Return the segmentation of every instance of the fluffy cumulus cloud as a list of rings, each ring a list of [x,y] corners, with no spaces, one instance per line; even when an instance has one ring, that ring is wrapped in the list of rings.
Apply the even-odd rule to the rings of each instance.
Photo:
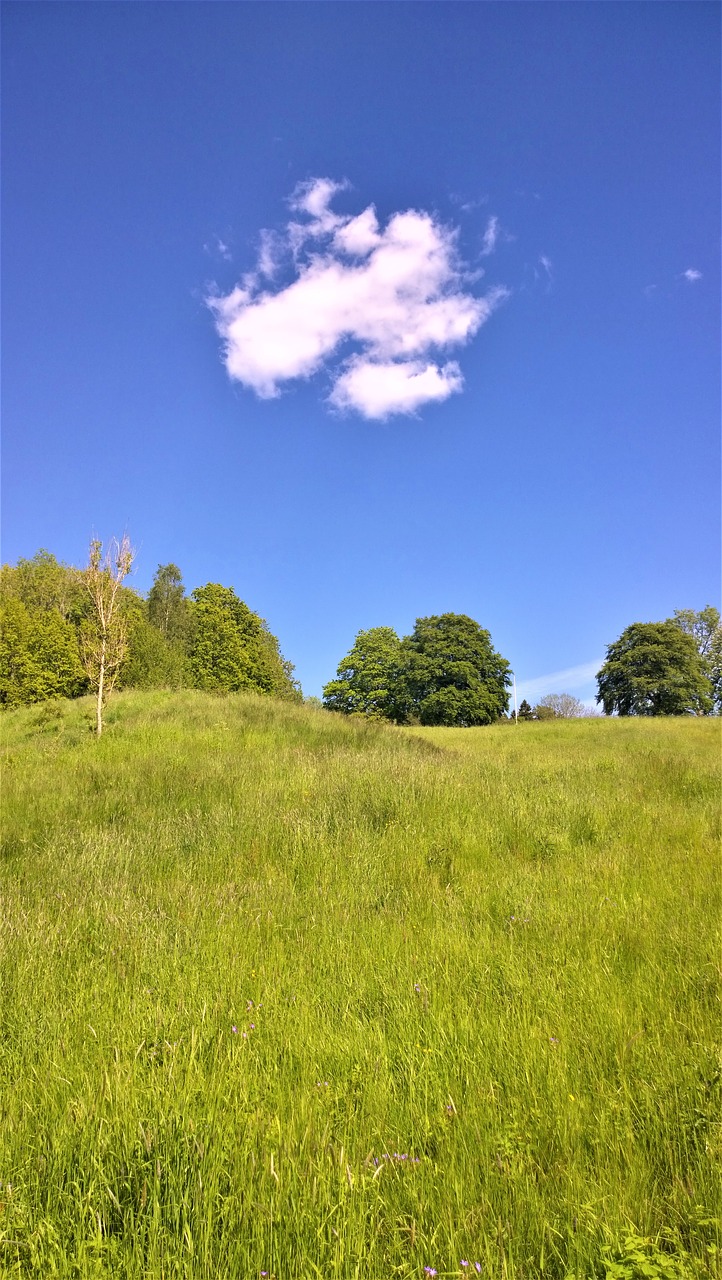
[[[702,278],[702,273],[698,270],[694,268],[688,268],[683,274],[684,278],[690,283],[694,283]]]
[[[263,398],[277,397],[286,383],[326,370],[331,380],[330,403],[337,409],[355,411],[370,419],[383,419],[394,413],[411,413],[427,403],[442,401],[464,386],[458,362],[444,358],[452,348],[466,344],[508,293],[499,286],[480,296],[472,294],[457,253],[456,232],[425,211],[409,210],[393,214],[382,227],[372,205],[354,216],[334,212],[331,201],[348,185],[323,178],[300,184],[289,201],[292,216],[283,232],[262,232],[257,266],[228,294],[208,298],[223,345],[227,374]],[[496,243],[496,226],[489,226],[483,246],[490,253]]]

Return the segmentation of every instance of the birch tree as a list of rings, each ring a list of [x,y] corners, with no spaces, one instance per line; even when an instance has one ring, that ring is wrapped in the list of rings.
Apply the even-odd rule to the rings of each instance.
[[[96,697],[96,733],[99,738],[103,728],[103,708],[114,687],[128,647],[127,626],[121,607],[121,587],[131,568],[136,553],[125,533],[120,540],[112,538],[104,555],[102,542],[96,538],[91,541],[88,566],[83,572],[83,580],[91,602],[91,615],[85,619],[81,629],[81,651],[84,668]]]

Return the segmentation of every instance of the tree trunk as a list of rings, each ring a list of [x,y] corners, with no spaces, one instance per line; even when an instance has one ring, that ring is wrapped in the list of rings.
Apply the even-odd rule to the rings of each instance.
[[[104,689],[106,646],[105,637],[103,637],[100,657],[97,700],[96,713],[96,728],[97,736],[100,737],[102,733],[102,713]]]

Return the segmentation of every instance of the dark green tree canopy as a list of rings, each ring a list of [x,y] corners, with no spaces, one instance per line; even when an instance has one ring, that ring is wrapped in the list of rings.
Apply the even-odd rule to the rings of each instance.
[[[619,639],[608,647],[606,660],[597,676],[598,687],[597,702],[602,704],[606,714],[633,715],[663,715],[706,714],[712,709],[711,686],[693,637],[673,622],[636,623],[626,628]]]
[[[422,724],[467,726],[491,724],[507,711],[509,698],[507,687],[511,682],[509,663],[492,648],[490,633],[467,615],[447,614],[417,619],[413,633],[403,641],[404,661],[402,680],[408,709]]]
[[[395,631],[388,627],[379,627],[358,632],[353,648],[338,666],[336,678],[328,683],[322,691],[326,708],[347,714],[358,713],[395,720],[403,716],[398,705],[398,686],[402,655],[401,642]]]
[[[413,633],[400,641],[393,628],[380,627],[360,632],[350,653],[339,664],[336,678],[324,687],[325,706],[345,713],[360,712],[402,723],[467,726],[493,723],[508,707],[509,665],[492,647],[489,633],[466,615],[447,614],[417,619]]]

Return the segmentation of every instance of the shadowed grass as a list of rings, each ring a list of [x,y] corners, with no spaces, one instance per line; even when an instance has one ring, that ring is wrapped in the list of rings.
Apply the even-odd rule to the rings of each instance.
[[[89,732],[89,704],[70,703],[4,715],[2,1038],[0,1045],[0,1275],[80,1277],[378,1277],[462,1274],[461,1258],[498,1277],[602,1275],[605,1245],[620,1259],[630,1232],[652,1241],[641,1254],[667,1259],[673,1277],[714,1274],[720,1074],[713,1046],[719,1022],[719,726],[705,721],[581,721],[474,730],[401,730],[256,698],[157,693],[120,695],[109,707],[107,734],[97,743]]]

